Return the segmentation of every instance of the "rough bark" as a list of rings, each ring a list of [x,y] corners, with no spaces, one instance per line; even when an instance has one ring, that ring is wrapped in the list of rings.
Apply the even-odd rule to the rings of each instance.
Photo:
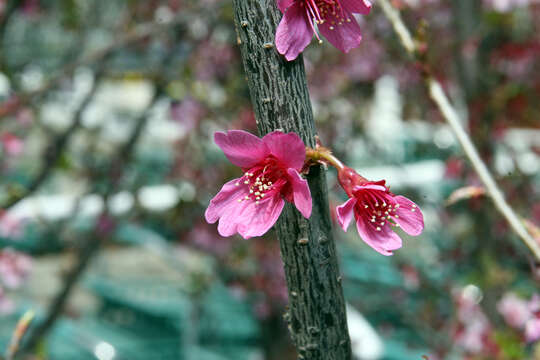
[[[308,221],[290,204],[286,206],[276,226],[287,281],[289,298],[289,309],[285,315],[293,341],[297,348],[300,359],[350,360],[351,350],[346,318],[345,306],[335,245],[332,235],[327,196],[325,172],[319,167],[312,167],[307,177],[313,199],[313,213]],[[234,0],[234,7],[236,28],[259,132],[263,135],[277,129],[297,132],[308,146],[315,146],[315,129],[302,57],[288,63],[275,49],[274,40],[275,30],[281,18],[281,14],[277,8],[274,0]]]

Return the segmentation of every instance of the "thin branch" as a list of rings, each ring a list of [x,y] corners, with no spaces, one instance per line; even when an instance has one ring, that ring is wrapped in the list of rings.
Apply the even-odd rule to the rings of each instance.
[[[55,167],[69,142],[71,137],[81,125],[82,115],[94,97],[99,84],[102,72],[103,66],[101,66],[96,75],[91,88],[77,109],[73,117],[73,121],[67,130],[54,139],[48,146],[44,153],[42,167],[26,189],[9,197],[6,203],[0,205],[1,209],[6,210],[12,207],[28,196],[35,192],[49,176]]]
[[[530,250],[538,261],[540,261],[540,246],[528,232],[516,213],[509,205],[500,189],[479,154],[471,139],[463,127],[462,122],[457,112],[450,102],[443,89],[440,83],[428,73],[425,73],[430,96],[437,106],[444,118],[450,126],[463,150],[486,189],[486,191],[493,201],[497,210],[507,221],[512,229]],[[390,21],[403,46],[408,53],[418,59],[418,49],[410,32],[404,24],[398,11],[392,6],[388,0],[378,0],[386,16]]]
[[[15,354],[18,350],[22,339],[26,333],[35,315],[33,311],[30,310],[23,314],[23,315],[18,322],[7,350],[6,353],[6,360],[13,360]]]
[[[400,39],[401,43],[405,49],[409,54],[414,55],[416,50],[416,46],[412,36],[406,26],[401,19],[400,12],[391,5],[389,1],[383,0],[379,2],[386,16],[390,21],[396,33]]]
[[[37,344],[46,334],[56,321],[61,314],[76,284],[88,266],[91,260],[111,233],[114,226],[110,226],[104,225],[107,221],[109,211],[108,206],[108,199],[115,190],[123,172],[131,157],[149,117],[149,112],[162,94],[162,89],[161,85],[156,91],[150,103],[142,114],[137,118],[135,126],[129,138],[125,144],[118,152],[116,158],[112,161],[107,178],[109,180],[103,196],[104,202],[104,208],[97,221],[95,227],[95,231],[87,234],[82,242],[84,244],[79,253],[77,262],[70,271],[67,276],[60,292],[58,293],[50,306],[45,319],[32,331],[28,340],[21,348],[18,354],[22,354],[33,350]],[[96,234],[103,235],[96,239]]]
[[[180,13],[169,22],[163,23],[153,22],[139,25],[132,31],[120,36],[110,44],[86,56],[84,56],[67,65],[49,79],[43,86],[36,90],[25,93],[15,95],[10,99],[0,104],[0,118],[5,117],[15,112],[22,106],[28,103],[37,97],[56,87],[65,77],[71,76],[78,67],[98,63],[110,55],[117,49],[136,43],[149,37],[155,36],[169,29],[174,26],[184,22],[189,18],[187,13]]]

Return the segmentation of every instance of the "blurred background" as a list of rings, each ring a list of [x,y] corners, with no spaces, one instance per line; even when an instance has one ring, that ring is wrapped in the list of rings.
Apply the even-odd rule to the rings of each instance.
[[[282,317],[288,300],[277,238],[273,233],[247,241],[238,237],[222,238],[202,217],[207,204],[225,181],[239,175],[212,140],[213,132],[227,128],[257,132],[235,34],[231,0],[190,0],[0,0],[0,354],[5,353],[19,317],[31,308],[37,315],[30,329],[45,334],[30,359],[129,359],[248,360],[297,359]],[[393,192],[408,196],[422,207],[426,225],[423,235],[413,238],[401,233],[405,246],[387,259],[362,242],[353,228],[346,234],[334,227],[356,359],[540,359],[539,267],[488,200],[452,134],[427,96],[419,68],[405,56],[388,22],[374,1],[372,14],[358,19],[363,30],[363,44],[345,56],[327,43],[310,45],[304,55],[316,121],[322,142],[365,177],[373,180],[386,179]],[[540,158],[540,0],[393,0],[412,30],[425,23],[429,62],[459,110],[474,141],[512,205],[540,240]],[[331,209],[345,200],[332,169],[328,173]]]

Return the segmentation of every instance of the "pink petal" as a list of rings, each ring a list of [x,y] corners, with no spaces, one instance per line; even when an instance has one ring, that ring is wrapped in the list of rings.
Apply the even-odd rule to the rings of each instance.
[[[318,25],[320,33],[335,47],[345,53],[356,47],[360,44],[362,37],[360,28],[354,17],[351,13],[346,13],[347,17],[352,21],[349,22],[345,21],[340,25],[338,24],[341,20],[335,17],[329,17],[325,19],[324,23]]]
[[[289,175],[289,179],[292,186],[294,203],[296,207],[305,218],[309,218],[311,216],[312,208],[312,200],[309,187],[307,181],[301,177],[301,175],[295,169],[289,168],[287,171]]]
[[[310,21],[306,14],[305,9],[302,5],[302,1],[298,1],[287,9],[276,31],[276,47],[279,53],[285,56],[288,61],[294,60],[305,48],[310,42],[313,35],[313,30],[310,25]]]
[[[533,318],[529,320],[528,321],[525,328],[525,337],[527,342],[536,342],[534,341],[540,340],[540,318]]]
[[[226,156],[233,164],[243,168],[248,168],[256,164],[266,157],[269,152],[266,146],[261,139],[250,133],[240,130],[231,130],[226,133],[220,132],[216,132],[214,136],[215,143],[221,148]]]
[[[280,194],[260,201],[258,205],[252,200],[237,201],[244,199],[249,193],[249,187],[244,185],[239,179],[235,179],[225,184],[221,190],[210,202],[210,204],[205,213],[206,220],[210,223],[215,223],[219,218],[218,233],[222,236],[227,237],[238,233],[247,239],[254,236],[260,236],[267,232],[276,222],[283,208],[284,202]],[[239,182],[239,186],[235,185]]]
[[[249,187],[247,186],[238,178],[230,181],[223,185],[222,189],[218,193],[211,201],[205,213],[205,218],[208,223],[215,223],[225,212],[229,208],[239,206],[238,200],[243,198],[247,195],[249,195]],[[237,182],[241,185],[236,186]]]
[[[279,131],[275,131],[264,136],[262,140],[268,148],[271,154],[275,156],[285,167],[301,170],[305,161],[305,146],[303,142],[297,134],[292,132],[286,134]]]
[[[367,190],[374,190],[386,192],[386,187],[380,185],[372,184],[367,184],[365,185],[358,185],[354,187],[354,191],[366,189]]]
[[[277,5],[281,12],[284,13],[294,2],[294,0],[277,0]]]
[[[371,5],[370,1],[366,0],[341,0],[341,5],[349,12],[353,13],[357,13],[365,15],[369,14],[371,9]],[[351,18],[352,21],[355,18]]]
[[[354,214],[354,207],[357,201],[356,198],[351,198],[343,204],[337,207],[336,210],[338,221],[340,225],[346,233],[348,226],[349,226]]]
[[[369,222],[361,218],[357,219],[357,229],[362,240],[378,252],[386,256],[390,256],[393,255],[392,251],[402,247],[402,240],[397,234],[393,232],[389,225],[381,226],[380,231],[376,231],[376,227]]]
[[[414,236],[419,235],[423,231],[424,225],[423,215],[419,207],[415,203],[408,199],[402,196],[395,196],[394,198],[400,206],[397,210],[396,214],[400,216],[397,218],[393,217],[394,221],[408,234]]]
[[[252,237],[261,236],[267,232],[275,223],[279,217],[283,209],[285,202],[279,194],[276,195],[262,201],[257,204],[254,202],[249,202],[248,204],[243,210],[236,214],[239,220],[238,231],[243,238],[248,239]]]
[[[540,310],[540,297],[539,295],[535,293],[531,298],[529,302],[528,303],[528,307],[529,311],[534,312],[539,312]]]

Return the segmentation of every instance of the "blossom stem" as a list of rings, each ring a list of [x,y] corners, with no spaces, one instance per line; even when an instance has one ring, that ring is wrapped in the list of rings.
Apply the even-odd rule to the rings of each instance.
[[[506,219],[512,229],[529,249],[533,254],[537,261],[540,261],[540,246],[533,238],[527,230],[515,211],[511,208],[486,165],[481,158],[474,144],[464,128],[458,113],[452,105],[439,82],[427,72],[425,74],[430,95],[442,115],[454,133],[465,154],[471,163],[473,168],[484,185],[487,193],[491,198],[500,214]],[[427,65],[423,59],[419,56],[417,45],[414,41],[410,32],[404,23],[398,11],[390,4],[389,0],[380,0],[379,2],[385,15],[391,23],[395,32],[398,36],[402,45],[411,56]]]
[[[315,149],[307,147],[306,150],[306,160],[308,160],[317,163],[321,163],[335,167],[338,171],[344,169],[345,165],[336,157],[332,153],[329,149],[322,147],[317,146]]]

